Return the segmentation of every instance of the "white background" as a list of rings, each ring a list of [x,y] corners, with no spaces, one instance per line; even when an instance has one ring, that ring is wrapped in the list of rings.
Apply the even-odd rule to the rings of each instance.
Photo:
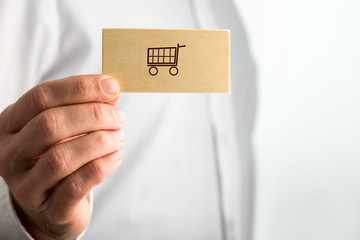
[[[242,16],[258,70],[258,86],[259,96],[255,134],[256,176],[256,190],[254,240],[315,240],[360,239],[360,0],[272,0],[235,0]]]

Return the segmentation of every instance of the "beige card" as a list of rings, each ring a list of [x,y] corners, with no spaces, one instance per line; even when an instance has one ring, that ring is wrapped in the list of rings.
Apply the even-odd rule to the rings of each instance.
[[[229,30],[176,30],[154,29],[103,29],[103,74],[111,75],[119,81],[122,92],[195,92],[204,93],[229,92],[230,51],[229,36]]]

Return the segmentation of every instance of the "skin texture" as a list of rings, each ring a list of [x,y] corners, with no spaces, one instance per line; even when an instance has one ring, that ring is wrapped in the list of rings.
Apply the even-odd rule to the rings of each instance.
[[[0,174],[7,183],[11,192],[15,208],[22,223],[30,234],[36,239],[74,239],[83,232],[90,222],[91,215],[89,201],[89,192],[97,185],[103,181],[117,169],[122,162],[121,150],[126,140],[122,131],[125,121],[123,112],[115,107],[120,99],[120,89],[118,83],[109,76],[101,75],[83,75],[48,81],[36,86],[23,95],[18,101],[5,109],[0,115]]]

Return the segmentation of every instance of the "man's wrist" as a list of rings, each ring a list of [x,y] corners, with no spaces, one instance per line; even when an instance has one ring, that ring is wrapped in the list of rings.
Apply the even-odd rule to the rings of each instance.
[[[26,230],[34,239],[38,240],[59,240],[59,238],[50,237],[50,236],[39,230],[32,224],[28,217],[25,213],[21,208],[14,198],[10,192],[10,197],[16,214],[22,225]]]

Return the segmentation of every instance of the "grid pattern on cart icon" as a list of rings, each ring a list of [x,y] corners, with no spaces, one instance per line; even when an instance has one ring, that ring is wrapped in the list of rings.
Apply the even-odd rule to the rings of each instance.
[[[175,64],[176,62],[176,47],[165,47],[163,48],[148,48],[148,64],[156,64],[160,65],[171,64]]]
[[[178,61],[179,52],[179,48],[182,48],[187,46],[185,45],[181,45],[178,43],[176,47],[166,47],[148,48],[147,53],[147,64],[150,68],[149,69],[149,74],[153,76],[157,75],[158,71],[158,67],[170,66],[169,71],[170,75],[174,76],[178,74],[179,70],[177,67]]]

